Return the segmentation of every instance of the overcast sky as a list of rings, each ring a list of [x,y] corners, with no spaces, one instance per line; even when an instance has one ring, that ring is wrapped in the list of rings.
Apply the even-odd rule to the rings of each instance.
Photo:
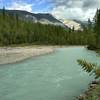
[[[0,7],[2,8],[4,5],[6,9],[24,10],[35,13],[52,13],[56,18],[61,19],[71,19],[84,20],[88,20],[86,19],[90,18],[92,19],[95,13],[97,8],[100,8],[100,0],[0,0]]]

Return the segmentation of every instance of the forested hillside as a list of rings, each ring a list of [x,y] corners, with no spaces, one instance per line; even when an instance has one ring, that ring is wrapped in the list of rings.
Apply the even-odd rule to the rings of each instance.
[[[97,11],[94,17],[94,27],[90,27],[92,26],[90,20],[89,23],[89,32],[92,33],[90,32],[94,33],[94,41],[89,43],[89,47],[87,48],[92,49],[100,49],[100,9],[97,9]]]
[[[53,16],[52,14],[46,13],[33,13],[21,10],[5,10],[5,13],[9,15],[15,16],[18,15],[19,17],[19,19],[21,19],[25,21],[31,21],[35,23],[35,22],[39,22],[43,24],[44,22],[44,24],[48,24],[59,25],[64,27],[64,24]],[[2,9],[0,9],[0,14],[2,14]],[[5,8],[4,7],[4,9],[5,9]]]
[[[38,44],[55,45],[83,45],[92,44],[90,43],[95,44],[96,40],[95,36],[96,34],[94,33],[92,27],[91,29],[91,24],[88,25],[88,27],[84,27],[84,30],[82,31],[75,31],[74,28],[72,29],[65,28],[60,26],[50,25],[49,24],[47,25],[38,23],[34,23],[30,21],[27,21],[20,19],[18,14],[14,15],[10,15],[6,13],[5,9],[3,9],[1,14],[0,15],[0,45],[2,46],[6,45],[19,44]]]

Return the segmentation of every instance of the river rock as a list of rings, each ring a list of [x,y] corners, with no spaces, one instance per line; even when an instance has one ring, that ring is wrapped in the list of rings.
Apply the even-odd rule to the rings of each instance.
[[[85,94],[83,94],[79,96],[78,99],[79,100],[84,100],[85,96]]]
[[[98,81],[92,81],[92,84],[100,84],[100,82]]]
[[[96,85],[97,84],[92,84],[91,83],[90,88],[94,89]]]

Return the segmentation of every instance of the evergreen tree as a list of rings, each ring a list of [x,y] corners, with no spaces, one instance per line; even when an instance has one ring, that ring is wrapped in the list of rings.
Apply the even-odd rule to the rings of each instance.
[[[5,19],[6,13],[5,8],[4,6],[2,11],[3,19]]]
[[[100,48],[100,9],[97,9],[97,11],[95,17],[95,26],[96,38],[96,47],[99,48]]]
[[[69,28],[70,29],[59,26],[51,25],[47,24],[49,25],[47,25],[39,23],[35,23],[18,18],[20,17],[16,14],[15,16],[10,14],[9,16],[8,12],[6,15],[5,12],[6,12],[4,8],[2,11],[3,12],[0,16],[0,45],[4,45],[21,44],[27,43],[32,44],[38,44],[55,45],[86,45],[90,42],[87,41],[93,42],[94,44],[95,37],[94,39],[94,34],[90,33],[92,34],[86,34],[88,30],[86,31],[78,31],[74,30],[74,26],[73,29],[73,30]],[[5,21],[3,20],[5,17]],[[74,33],[76,34],[73,34]]]
[[[80,64],[78,65],[81,65],[84,70],[89,73],[90,73],[91,76],[92,74],[95,75],[96,80],[98,78],[100,78],[100,66],[96,66],[98,65],[93,63],[87,62],[86,60],[82,60],[80,59],[76,61]]]
[[[92,23],[89,17],[88,22],[88,29],[89,33],[91,33],[93,28],[92,27]]]
[[[15,18],[16,20],[16,25],[18,28],[19,22],[19,17],[17,13],[15,17],[17,18]]]
[[[73,25],[72,32],[74,32],[75,31],[75,27]]]

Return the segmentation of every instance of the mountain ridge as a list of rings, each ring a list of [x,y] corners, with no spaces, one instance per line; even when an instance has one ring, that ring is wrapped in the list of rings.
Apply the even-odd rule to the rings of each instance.
[[[65,19],[67,20],[60,20],[55,18],[52,14],[48,13],[32,13],[27,11],[21,10],[5,10],[6,14],[14,15],[14,16],[18,15],[20,19],[34,22],[35,23],[40,22],[38,23],[44,24],[48,24],[57,25],[67,28],[71,28],[71,30],[73,26],[74,27],[76,31],[77,30],[82,30],[83,25],[84,25],[82,21],[75,20],[71,20]],[[2,13],[2,11],[4,10],[0,9],[0,13]]]
[[[44,24],[51,24],[63,26],[65,25],[60,21],[54,17],[54,16],[49,13],[33,13],[21,10],[5,10],[5,11],[7,14],[14,15],[15,17],[16,13],[19,17],[20,18],[25,20],[29,20],[35,22],[39,22],[43,24],[43,22],[46,22]],[[0,13],[2,13],[2,9],[0,9]]]

